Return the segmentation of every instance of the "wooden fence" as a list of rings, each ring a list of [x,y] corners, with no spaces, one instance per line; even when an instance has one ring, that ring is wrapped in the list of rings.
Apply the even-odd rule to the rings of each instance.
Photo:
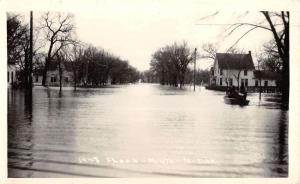
[[[280,93],[281,91],[279,87],[269,86],[270,87],[261,86],[261,92],[264,93]],[[210,85],[212,86],[206,86],[205,88],[209,90],[224,91],[225,91],[229,88],[226,86],[214,86]],[[260,87],[258,86],[248,86],[250,87],[246,87],[246,91],[249,93],[258,93],[260,91]]]

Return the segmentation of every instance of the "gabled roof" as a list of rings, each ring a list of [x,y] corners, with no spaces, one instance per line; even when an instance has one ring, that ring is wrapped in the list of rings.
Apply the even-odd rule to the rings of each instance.
[[[254,73],[254,77],[258,79],[260,78],[263,79],[278,80],[281,78],[280,74],[272,71],[263,71],[255,70]]]
[[[219,68],[224,69],[230,69],[247,70],[253,70],[255,69],[251,54],[238,54],[220,53],[216,53],[216,58],[218,62]]]

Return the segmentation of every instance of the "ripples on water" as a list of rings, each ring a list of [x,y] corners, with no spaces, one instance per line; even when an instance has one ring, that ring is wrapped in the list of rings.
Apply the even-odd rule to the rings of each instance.
[[[287,148],[288,112],[280,110],[280,105],[274,96],[264,95],[259,102],[257,94],[249,94],[250,104],[244,107],[227,105],[223,103],[223,92],[210,91],[198,87],[196,93],[189,87],[184,90],[159,85],[141,84],[110,88],[92,89],[79,89],[75,93],[72,88],[65,88],[61,96],[56,88],[48,89],[40,87],[35,87],[31,96],[21,91],[8,90],[8,171],[9,177],[288,177],[288,152]]]

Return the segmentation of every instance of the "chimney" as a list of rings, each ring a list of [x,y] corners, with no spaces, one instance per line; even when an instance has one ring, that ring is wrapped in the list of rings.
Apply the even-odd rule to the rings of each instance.
[[[251,55],[251,51],[249,51],[249,55]]]

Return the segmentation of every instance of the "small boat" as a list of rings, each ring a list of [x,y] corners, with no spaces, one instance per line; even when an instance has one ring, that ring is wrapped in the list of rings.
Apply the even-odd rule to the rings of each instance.
[[[240,105],[242,106],[247,105],[249,104],[249,100],[244,99],[243,96],[239,95],[238,97],[230,97],[226,95],[225,97],[224,95],[224,102],[227,104],[236,105]]]

